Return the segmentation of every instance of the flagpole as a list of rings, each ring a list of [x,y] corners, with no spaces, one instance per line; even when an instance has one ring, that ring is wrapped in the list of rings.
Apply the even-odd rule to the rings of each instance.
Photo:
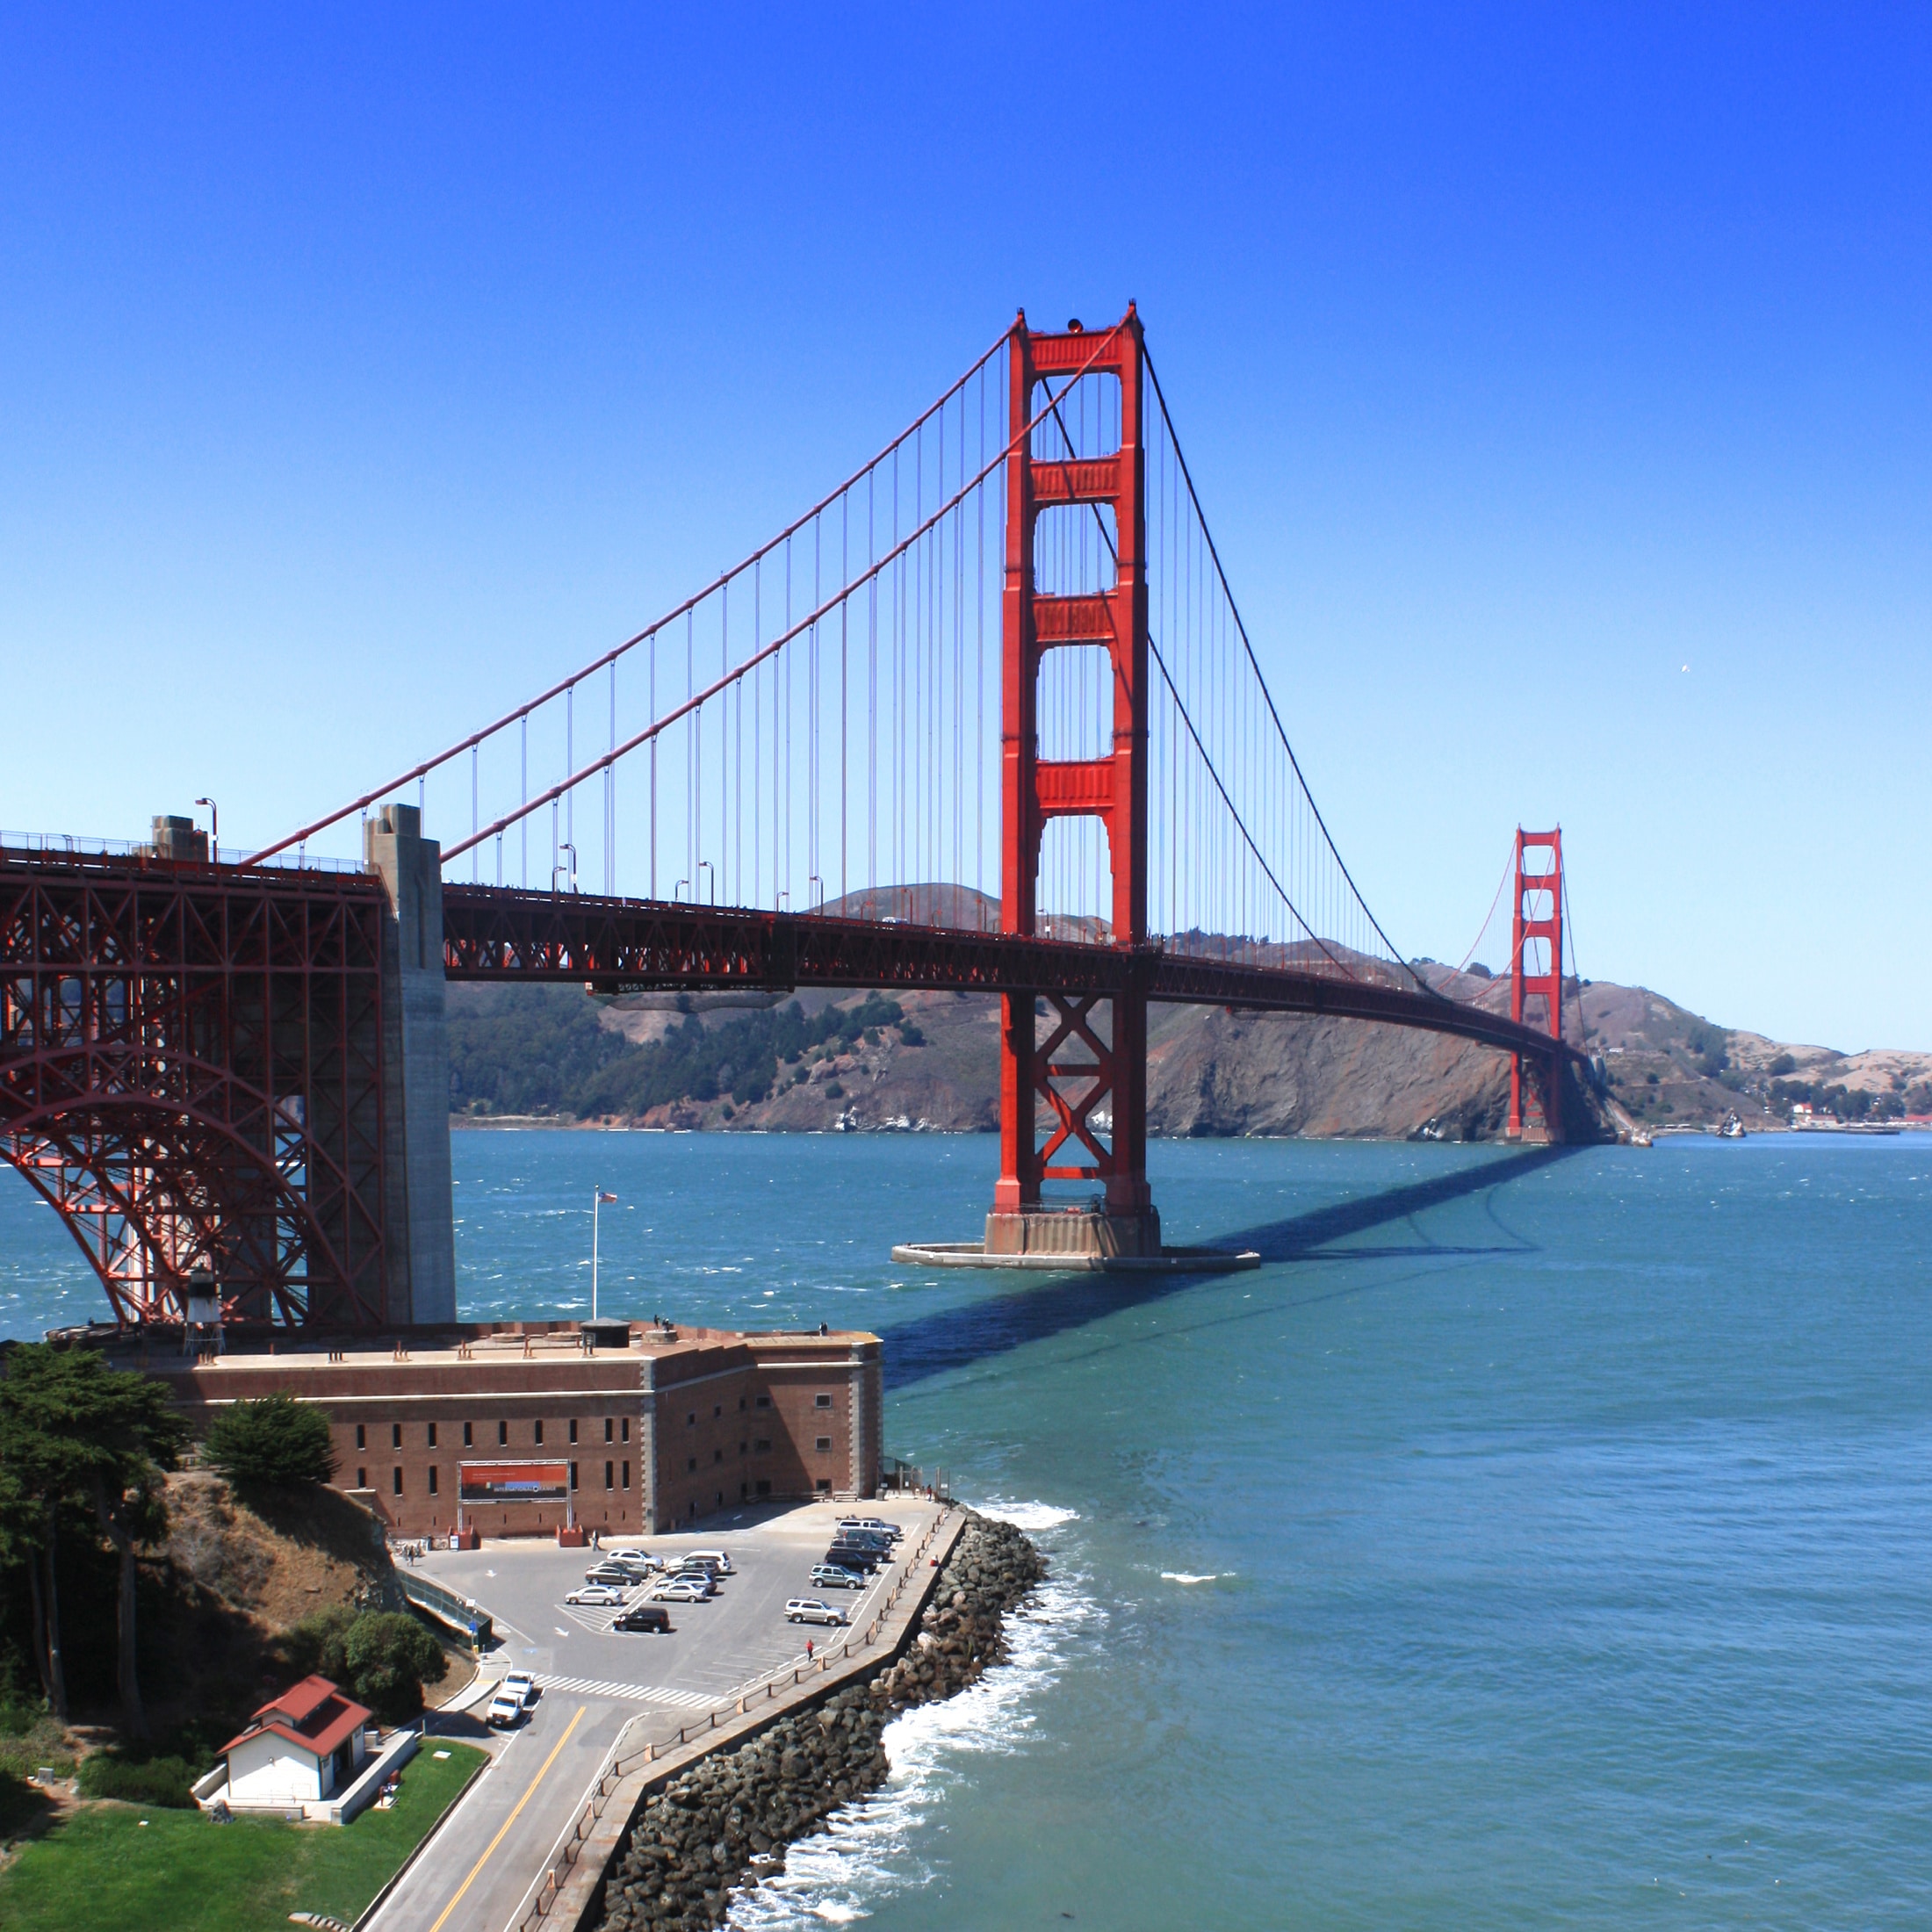
[[[598,1309],[598,1232],[602,1195],[601,1183],[594,1191],[593,1286],[593,1323],[597,1320]]]

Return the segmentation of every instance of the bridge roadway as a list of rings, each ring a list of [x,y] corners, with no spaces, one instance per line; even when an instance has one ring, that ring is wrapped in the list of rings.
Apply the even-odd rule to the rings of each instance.
[[[610,991],[761,990],[786,993],[805,985],[845,989],[1056,993],[1065,997],[1103,997],[1142,988],[1150,1000],[1371,1020],[1461,1036],[1511,1053],[1586,1058],[1542,1029],[1517,1024],[1502,1014],[1382,980],[1171,950],[1157,942],[1131,949],[1040,937],[916,925],[444,883],[444,968],[450,980],[577,982]]]
[[[834,1517],[853,1505],[820,1503],[719,1518],[703,1531],[638,1540],[658,1554],[724,1546],[738,1569],[710,1604],[670,1606],[674,1633],[667,1637],[612,1633],[613,1611],[564,1604],[595,1553],[559,1549],[537,1539],[488,1543],[478,1553],[430,1552],[419,1568],[491,1611],[503,1640],[484,1665],[489,1676],[523,1668],[535,1673],[542,1692],[529,1720],[510,1734],[486,1732],[480,1703],[439,1718],[423,1748],[451,1737],[487,1744],[493,1759],[369,1921],[365,1932],[504,1932],[521,1918],[560,1840],[573,1826],[613,1745],[631,1719],[642,1719],[633,1743],[673,1737],[679,1727],[732,1704],[746,1683],[804,1658],[804,1641],[840,1641],[847,1633],[786,1622],[782,1605],[790,1596],[818,1595],[846,1609],[854,1629],[876,1614],[889,1571],[879,1572],[866,1592],[815,1590],[808,1573],[828,1543]],[[937,1511],[933,1505],[889,1498],[863,1509],[905,1525],[909,1546]]]

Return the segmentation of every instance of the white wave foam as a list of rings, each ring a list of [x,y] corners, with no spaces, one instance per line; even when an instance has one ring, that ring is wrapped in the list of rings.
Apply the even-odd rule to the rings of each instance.
[[[955,1697],[906,1711],[887,1726],[883,1739],[892,1766],[886,1783],[870,1798],[833,1814],[823,1831],[789,1848],[785,1871],[737,1898],[727,1923],[739,1932],[807,1932],[814,1926],[852,1923],[891,1897],[930,1883],[941,1862],[934,1848],[944,1806],[966,1777],[972,1757],[1018,1751],[1034,1725],[1037,1696],[1055,1682],[1076,1643],[1089,1640],[1106,1621],[1105,1612],[1084,1592],[1081,1577],[1069,1575],[1051,1577],[1036,1594],[1034,1616],[1008,1620],[1009,1659]],[[1067,1520],[1074,1512],[1054,1511],[1055,1521]]]
[[[1027,1532],[1044,1532],[1068,1522],[1078,1520],[1078,1511],[1039,1502],[1012,1502],[992,1499],[977,1505],[979,1513],[988,1517],[1005,1522]]]
[[[1212,1573],[1202,1575],[1189,1573],[1164,1571],[1159,1573],[1163,1580],[1171,1581],[1186,1585],[1198,1584],[1218,1580],[1222,1573]]]

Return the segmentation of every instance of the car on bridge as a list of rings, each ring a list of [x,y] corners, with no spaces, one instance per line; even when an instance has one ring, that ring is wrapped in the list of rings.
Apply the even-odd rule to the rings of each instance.
[[[845,1611],[820,1599],[804,1597],[788,1600],[785,1608],[785,1616],[793,1623],[811,1622],[843,1626],[847,1621]]]
[[[566,1604],[584,1606],[606,1607],[623,1604],[626,1600],[626,1593],[622,1588],[605,1582],[589,1582],[567,1594],[565,1600]]]

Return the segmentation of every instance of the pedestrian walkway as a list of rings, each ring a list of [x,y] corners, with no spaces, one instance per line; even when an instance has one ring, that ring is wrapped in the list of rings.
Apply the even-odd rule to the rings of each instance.
[[[681,1708],[708,1709],[717,1702],[716,1693],[593,1680],[580,1677],[544,1676],[539,1678],[540,1687],[544,1690],[656,1704]]]

